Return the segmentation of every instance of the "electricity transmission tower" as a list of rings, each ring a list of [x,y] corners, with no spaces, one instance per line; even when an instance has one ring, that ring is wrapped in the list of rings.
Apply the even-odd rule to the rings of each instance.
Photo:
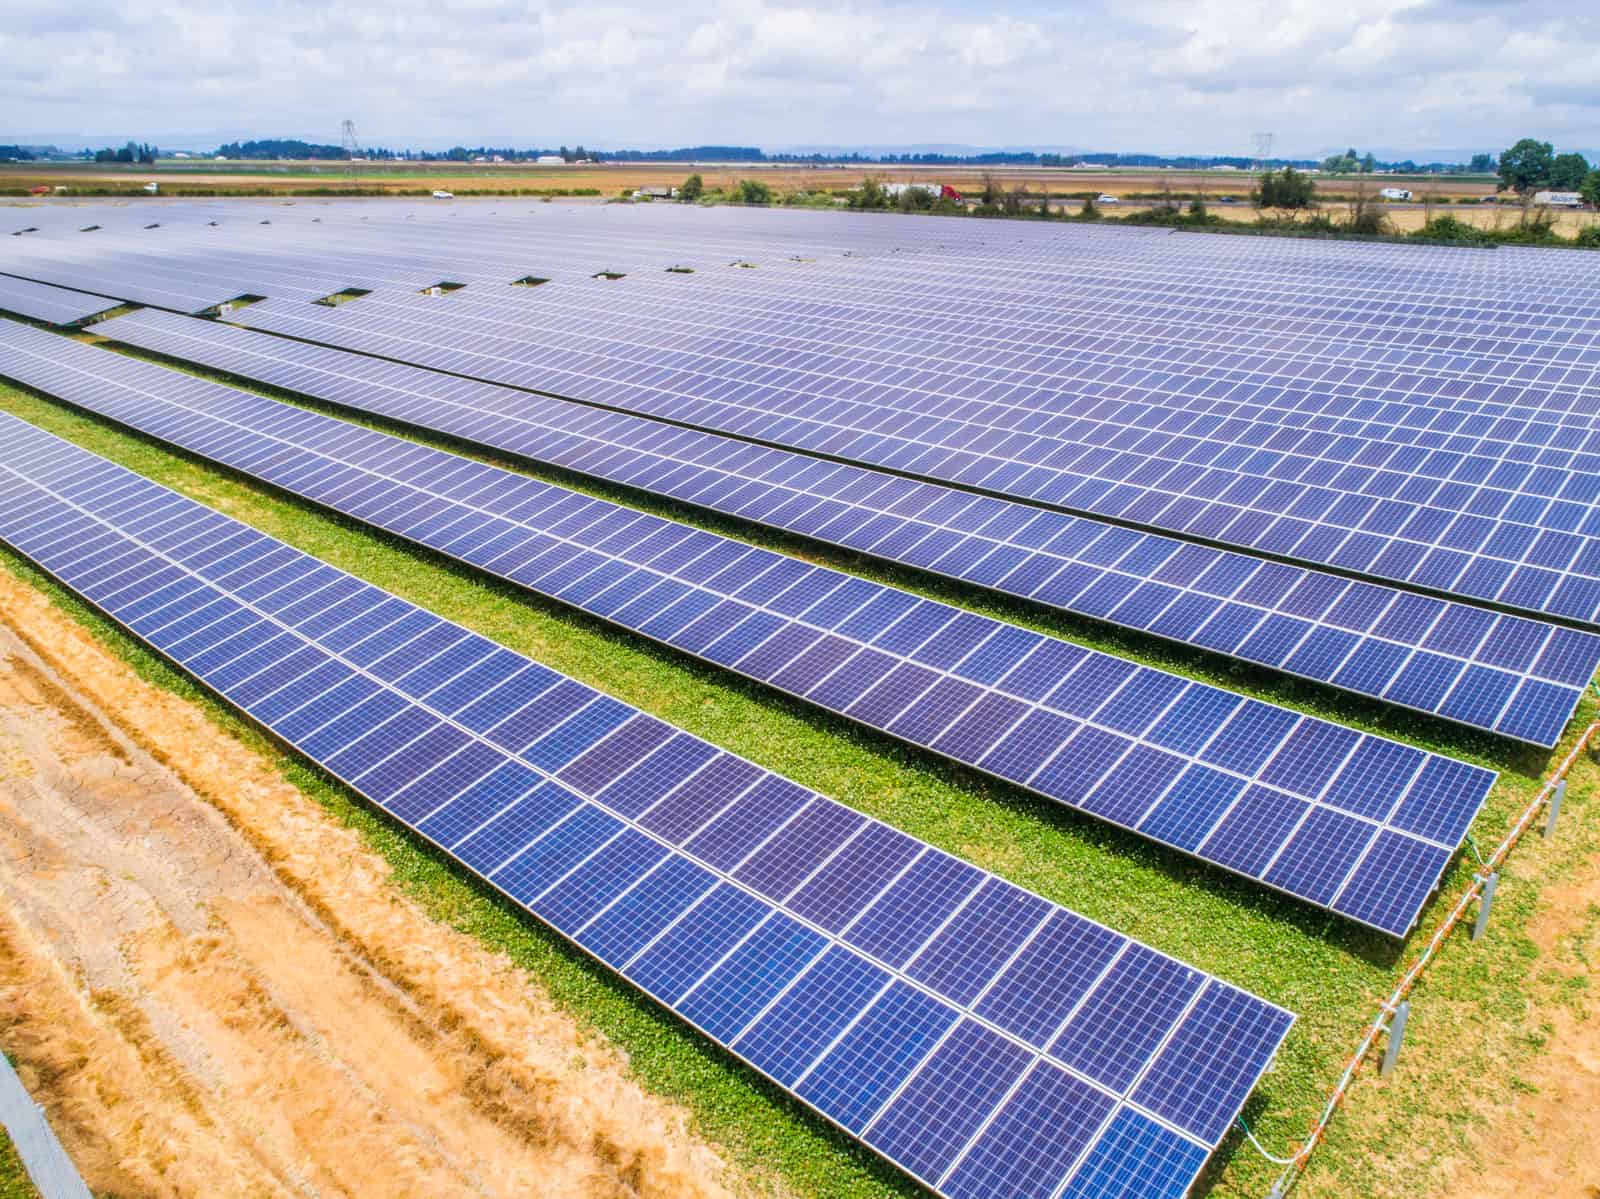
[[[342,123],[341,133],[342,145],[346,160],[348,182],[353,185],[358,181],[357,160],[361,153],[361,148],[357,136],[353,120],[345,119]]]
[[[1274,132],[1259,132],[1251,135],[1255,151],[1254,171],[1259,174],[1265,171],[1270,160],[1274,138]]]

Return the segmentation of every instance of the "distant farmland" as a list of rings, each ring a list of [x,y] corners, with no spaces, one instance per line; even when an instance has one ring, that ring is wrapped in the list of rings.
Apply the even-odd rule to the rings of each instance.
[[[162,160],[152,167],[84,163],[12,164],[0,168],[0,193],[17,194],[36,186],[65,186],[86,194],[139,194],[145,183],[156,179],[167,194],[297,194],[352,191],[399,195],[441,188],[461,194],[594,189],[607,196],[642,186],[679,184],[689,173],[700,173],[708,188],[726,187],[746,178],[759,178],[779,192],[848,190],[869,175],[952,186],[963,191],[980,189],[986,173],[1008,188],[1020,185],[1037,194],[1047,189],[1053,197],[1105,192],[1125,197],[1154,196],[1169,188],[1178,195],[1247,196],[1253,176],[1239,171],[1122,170],[1094,171],[1067,168],[1003,167],[987,171],[973,166],[883,165],[837,167],[751,164],[634,163],[556,166],[360,161],[353,174],[344,163],[321,161],[258,161]],[[1494,192],[1489,177],[1381,176],[1369,184],[1410,186],[1420,196],[1430,184],[1441,201],[1475,200]],[[1328,198],[1335,199],[1353,190],[1353,179],[1330,178],[1319,181]]]

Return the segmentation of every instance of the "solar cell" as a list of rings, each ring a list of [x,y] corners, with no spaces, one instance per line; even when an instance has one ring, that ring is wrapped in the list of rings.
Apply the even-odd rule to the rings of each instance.
[[[693,849],[700,836],[662,835],[606,801],[608,782],[637,768],[607,748],[612,739],[638,745],[634,723],[660,724],[385,593],[332,568],[9,415],[0,415],[0,538],[397,819],[403,819],[541,919],[757,1067],[900,1167],[938,1187],[946,1173],[991,1171],[1020,1149],[1041,1166],[1014,1195],[1047,1196],[1105,1173],[1155,1171],[1186,1186],[1219,1138],[1192,1130],[1231,1120],[1290,1026],[1289,1014],[1033,896],[1036,925],[1021,938],[1029,946],[1052,928],[1056,951],[1014,955],[1000,977],[1015,994],[1040,993],[1063,968],[1079,970],[1078,1016],[1098,1010],[1107,962],[1135,955],[1145,971],[1187,978],[1202,997],[1216,994],[1225,1046],[1163,1004],[1146,1009],[1137,985],[1120,975],[1103,1053],[1140,1064],[1117,1091],[1074,1070],[1039,1036],[1021,1036],[932,981],[922,981],[801,915],[791,897],[854,844],[910,844],[930,880],[960,876],[980,883],[973,891],[1010,886],[752,766],[747,776],[798,793],[799,808],[764,843],[789,839],[782,860],[816,863],[759,889]],[[415,697],[371,669],[423,637],[442,645],[441,629],[478,648],[477,660],[533,708],[564,689],[569,720],[606,703],[627,714],[549,758],[505,748],[489,735],[505,721],[441,683]],[[1074,1130],[1063,1148],[1056,1128],[1008,1112],[1017,1082],[1034,1077],[1113,1119],[1097,1139]],[[273,646],[259,661],[301,661],[305,672],[272,691],[283,703],[239,698],[250,677],[228,667]],[[1159,1116],[1127,1096],[1145,1079],[1190,1081],[1201,1118]],[[356,605],[342,623],[315,625],[305,597],[288,598],[297,581],[315,578],[329,606]],[[1072,940],[1097,947],[1093,962],[1058,952]],[[749,766],[713,749],[704,768]],[[656,801],[694,782],[665,776]],[[1111,1028],[1125,1011],[1139,1035],[1122,1038]],[[1142,1139],[1115,1132],[1124,1113],[1145,1133]],[[1152,1083],[1152,1102],[1164,1102],[1170,1082]],[[1173,1035],[1153,1038],[1148,1029],[1165,1019]],[[862,892],[858,909],[872,912],[878,895]],[[829,833],[815,853],[805,829]],[[801,825],[809,812],[838,816]]]
[[[1470,619],[1481,610],[1054,513],[770,449],[755,451],[714,435],[676,429],[352,354],[143,311],[101,325],[108,337],[572,469],[1047,604],[1164,636],[1547,746],[1555,743],[1600,659],[1600,638],[1502,613],[1468,656],[1441,655],[1464,666],[1458,682],[1442,695],[1417,683],[1437,649],[1418,646],[1442,612]],[[1309,612],[1309,593],[1321,594],[1319,623],[1288,614]],[[860,517],[847,528],[829,522]]]
[[[1342,793],[1370,785],[1341,771],[1368,738],[1345,729],[847,576],[309,412],[33,331],[0,332],[0,372],[342,511],[366,513],[365,495],[381,494],[382,511],[364,519],[539,592],[574,604],[865,723],[1340,912],[1342,885],[1365,871],[1361,856],[1384,823],[1452,852],[1493,781],[1491,772],[1422,755],[1385,780],[1389,800],[1370,813]],[[573,684],[542,677],[538,702],[484,695],[495,743],[538,762],[625,719],[599,701],[568,721]],[[445,681],[471,653],[453,626],[437,623],[366,666],[415,693]],[[663,780],[677,782],[702,768],[706,746],[684,737],[662,748],[608,788],[607,802],[633,816]],[[1331,881],[1326,860],[1301,853],[1303,819],[1328,805],[1350,811],[1352,857]],[[748,782],[736,773],[724,780],[701,774],[697,794],[653,809],[646,826],[660,832],[714,815],[723,792]],[[870,873],[850,862],[820,874],[797,899],[812,919],[834,930],[829,904],[855,911],[851,886]],[[1397,936],[1408,930],[1431,886],[1398,891],[1418,904],[1368,921]],[[988,686],[970,681],[964,663],[1002,637],[1011,656],[979,662]],[[872,873],[890,875],[906,864],[888,844]],[[782,575],[761,606],[743,597],[774,572]],[[633,603],[608,610],[604,598],[625,585]],[[852,621],[875,606],[886,614],[854,632]],[[553,547],[570,552],[558,565],[545,560]],[[662,566],[673,547],[686,544],[688,553]]]

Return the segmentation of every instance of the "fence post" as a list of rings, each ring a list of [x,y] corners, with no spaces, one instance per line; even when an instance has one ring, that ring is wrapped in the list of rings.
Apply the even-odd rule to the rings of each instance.
[[[1483,936],[1490,916],[1493,899],[1497,887],[1499,875],[1496,871],[1483,880],[1483,888],[1479,898],[1479,910],[1471,937],[1472,941],[1476,942]]]
[[[1390,1020],[1386,1048],[1380,1071],[1380,1077],[1386,1077],[1394,1070],[1402,1045],[1404,1033],[1409,1013],[1409,1001],[1401,1001],[1395,1008]]]
[[[1545,825],[1542,831],[1545,839],[1552,838],[1567,787],[1567,778],[1563,778],[1557,783],[1549,802],[1548,811]]]

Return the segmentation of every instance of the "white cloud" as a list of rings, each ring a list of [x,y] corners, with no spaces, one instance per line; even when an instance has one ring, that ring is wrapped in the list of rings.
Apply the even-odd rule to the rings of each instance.
[[[1274,128],[1281,148],[1302,153],[1348,143],[1401,147],[1495,147],[1525,133],[1587,147],[1600,140],[1591,64],[1600,59],[1600,16],[1553,0],[1152,0],[1136,6],[1098,0],[1063,5],[1011,0],[1002,7],[973,0],[707,0],[694,6],[598,0],[389,0],[379,7],[342,0],[224,0],[200,7],[169,0],[128,0],[112,9],[9,0],[0,9],[0,107],[8,135],[69,132],[146,137],[197,130],[332,140],[347,115],[373,144],[432,145],[451,140],[645,146],[727,141],[762,145],[936,142],[1246,153],[1252,130]]]

